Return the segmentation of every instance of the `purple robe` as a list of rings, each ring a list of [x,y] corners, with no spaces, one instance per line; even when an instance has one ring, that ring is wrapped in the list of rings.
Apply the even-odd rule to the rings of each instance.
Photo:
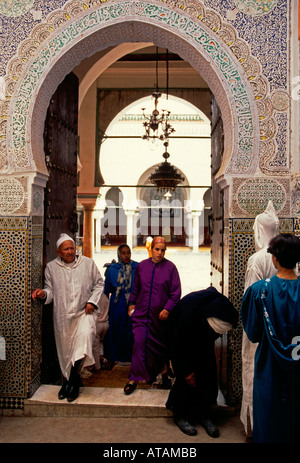
[[[129,379],[135,381],[145,381],[149,383],[155,381],[156,377],[161,371],[167,359],[165,340],[165,331],[166,321],[159,319],[159,313],[164,309],[171,311],[180,300],[181,292],[181,286],[179,274],[175,265],[167,259],[162,259],[164,260],[156,265],[150,258],[139,263],[136,269],[135,273],[133,290],[129,299],[129,305],[135,305],[135,310],[132,316],[132,326],[134,341]]]

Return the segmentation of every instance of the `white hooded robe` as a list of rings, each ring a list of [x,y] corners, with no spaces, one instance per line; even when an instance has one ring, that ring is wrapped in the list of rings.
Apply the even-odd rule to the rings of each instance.
[[[279,221],[271,200],[268,205],[265,211],[256,217],[253,227],[254,231],[255,247],[257,252],[250,257],[248,261],[246,270],[244,291],[255,282],[272,276],[276,274],[276,269],[272,262],[272,256],[267,250],[270,240],[278,234],[279,225]],[[242,351],[242,374],[243,394],[240,417],[247,435],[250,435],[253,427],[253,398],[254,359],[256,350],[258,344],[250,342],[245,332],[243,330]]]

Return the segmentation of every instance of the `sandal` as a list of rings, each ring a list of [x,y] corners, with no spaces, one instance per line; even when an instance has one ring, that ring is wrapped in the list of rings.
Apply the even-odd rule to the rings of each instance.
[[[106,370],[112,370],[113,366],[114,368],[115,363],[114,361],[110,361],[104,357],[102,355],[100,358],[101,369]]]
[[[134,392],[137,386],[137,382],[133,381],[130,381],[125,385],[124,390],[125,395],[129,395]]]

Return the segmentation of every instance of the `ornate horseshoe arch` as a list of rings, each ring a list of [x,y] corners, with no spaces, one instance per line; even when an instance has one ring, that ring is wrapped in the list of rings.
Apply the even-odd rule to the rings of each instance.
[[[48,18],[48,23],[38,26],[32,33],[33,37],[22,45],[18,54],[23,54],[21,63],[20,57],[9,65],[22,68],[22,78],[13,81],[13,94],[9,108],[6,137],[8,157],[8,172],[12,173],[36,171],[46,174],[42,139],[44,119],[51,96],[62,79],[83,59],[110,46],[126,42],[152,42],[176,52],[196,69],[208,83],[221,109],[224,126],[225,140],[224,160],[219,175],[251,175],[256,171],[259,157],[259,119],[254,93],[244,70],[239,61],[230,48],[205,22],[195,18],[188,13],[168,6],[160,2],[143,0],[137,2],[118,0],[89,8],[79,7],[73,11],[73,18],[68,15],[68,11],[52,13]],[[79,2],[70,2],[69,7],[75,4]]]

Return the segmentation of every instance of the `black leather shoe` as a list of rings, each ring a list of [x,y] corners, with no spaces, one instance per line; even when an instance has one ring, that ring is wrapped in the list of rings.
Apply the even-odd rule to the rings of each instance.
[[[69,402],[71,402],[77,399],[79,395],[79,391],[80,389],[79,384],[74,384],[70,386],[68,391],[67,400]]]
[[[193,436],[197,435],[197,430],[195,426],[194,426],[185,419],[181,418],[174,417],[174,421],[175,423],[179,428],[182,432],[188,435]]]
[[[58,399],[61,400],[65,399],[67,396],[68,395],[69,383],[68,381],[65,381],[62,386],[58,393]]]
[[[215,438],[219,437],[219,431],[218,427],[214,424],[213,424],[211,420],[207,419],[201,419],[200,422],[203,427],[206,431],[209,436]]]
[[[128,381],[124,388],[124,391],[125,395],[129,395],[133,393],[135,390],[137,386],[137,382],[133,381]]]

